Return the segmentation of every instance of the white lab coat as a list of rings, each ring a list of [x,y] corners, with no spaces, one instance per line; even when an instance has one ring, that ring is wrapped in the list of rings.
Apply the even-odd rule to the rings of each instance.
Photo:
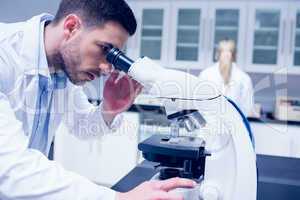
[[[38,82],[38,75],[49,73],[48,69],[37,71],[40,27],[40,20],[50,15],[41,15],[33,18],[30,21],[11,24],[0,24],[0,200],[10,199],[47,200],[66,200],[70,199],[105,200],[111,200],[115,199],[115,192],[105,187],[101,187],[78,175],[65,170],[60,165],[54,161],[49,161],[43,154],[36,150],[28,149],[28,145],[33,123],[37,96]],[[94,138],[111,131],[106,125],[102,117],[100,109],[89,104],[87,98],[84,94],[81,87],[78,87],[68,82],[66,89],[55,90],[53,98],[49,128],[49,148],[55,132],[61,121],[65,121],[71,133],[80,138]],[[120,119],[115,119],[111,128],[116,128],[120,123]]]
[[[247,116],[252,112],[254,99],[253,94],[253,87],[252,82],[250,78],[247,74],[237,67],[235,63],[233,63],[232,68],[232,72],[228,86],[227,90],[219,70],[219,63],[217,63],[212,66],[204,70],[200,73],[199,78],[206,80],[209,85],[213,88],[219,91],[224,95],[234,101],[246,116]]]

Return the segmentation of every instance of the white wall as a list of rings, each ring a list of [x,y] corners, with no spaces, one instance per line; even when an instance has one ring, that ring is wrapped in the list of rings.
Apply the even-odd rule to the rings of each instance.
[[[11,22],[22,21],[30,18],[35,15],[45,12],[52,14],[56,14],[55,13],[58,7],[60,0],[0,0],[0,22]]]

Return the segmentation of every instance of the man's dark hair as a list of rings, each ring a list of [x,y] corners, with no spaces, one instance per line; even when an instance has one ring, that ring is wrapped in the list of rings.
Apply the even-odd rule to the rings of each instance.
[[[134,34],[136,30],[137,24],[135,17],[132,11],[128,5],[124,0],[62,0],[59,6],[59,8],[53,21],[53,23],[58,23],[62,19],[68,15],[73,13],[78,15],[82,17],[85,25],[90,26],[100,26],[104,24],[109,21],[117,22],[125,28],[130,35]]]

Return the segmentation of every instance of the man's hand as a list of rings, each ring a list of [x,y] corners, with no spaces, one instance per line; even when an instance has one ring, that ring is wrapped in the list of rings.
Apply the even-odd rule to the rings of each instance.
[[[118,79],[119,75],[118,71],[114,71],[110,76],[106,82],[104,88],[104,93],[103,95],[104,97],[102,105],[102,112],[104,119],[108,125],[110,124],[116,115],[125,111],[132,105],[134,101],[138,94],[140,94],[142,87],[138,82],[132,79],[127,75],[124,75],[122,78]]]
[[[175,178],[174,178],[163,181],[149,181],[145,182],[138,186],[134,189],[126,193],[117,193],[117,197],[116,200],[183,200],[183,197],[175,194],[173,193],[168,193],[168,191],[178,188],[191,188],[195,186],[197,184],[193,181],[188,179]]]

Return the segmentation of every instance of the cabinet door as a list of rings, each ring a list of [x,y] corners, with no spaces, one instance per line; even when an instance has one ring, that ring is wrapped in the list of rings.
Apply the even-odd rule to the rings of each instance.
[[[198,69],[204,66],[204,61],[204,33],[205,19],[207,7],[207,3],[203,2],[187,1],[179,1],[172,5],[172,16],[175,17],[173,21],[172,19],[171,36],[169,39],[170,46],[169,57],[170,59],[169,66],[173,68],[193,68]]]
[[[295,41],[294,45],[295,44],[294,58],[293,60],[294,66],[300,67],[300,8],[299,8],[296,13],[296,28]]]
[[[300,5],[295,5],[291,3],[289,11],[290,11],[289,24],[289,44],[288,51],[289,57],[288,55],[289,60],[288,63],[290,68],[288,69],[291,71],[299,74],[300,72]]]
[[[206,64],[211,65],[217,61],[216,55],[216,51],[218,46],[218,43],[222,40],[234,40],[236,44],[237,52],[237,62],[242,68],[243,64],[244,45],[243,40],[244,41],[246,15],[245,11],[247,3],[243,3],[227,1],[224,2],[210,5],[210,14],[208,34],[209,34],[208,41],[208,57],[207,55],[208,63]]]
[[[257,154],[271,155],[276,156],[281,156],[290,157],[291,155],[291,140],[288,131],[287,125],[274,124],[270,123],[263,123],[251,122],[251,127],[254,135],[255,141],[255,150]]]
[[[248,32],[249,44],[248,42],[249,51],[247,52],[248,58],[247,66],[249,71],[260,72],[275,72],[281,70],[284,66],[284,57],[286,56],[285,49],[286,40],[287,12],[288,7],[286,3],[273,3],[273,2],[267,5],[264,3],[255,3],[251,4],[250,8],[249,19],[248,28],[249,26]]]
[[[135,48],[135,53],[133,53],[133,58],[141,57],[146,56],[158,61],[165,67],[167,61],[168,47],[168,43],[167,41],[169,29],[169,25],[168,21],[170,17],[169,14],[169,2],[153,1],[154,2],[146,1],[139,1],[135,3],[136,7],[134,8],[135,13],[138,23],[138,25]]]
[[[290,126],[289,125],[288,130],[291,140],[291,157],[300,158],[300,127],[298,126]]]

